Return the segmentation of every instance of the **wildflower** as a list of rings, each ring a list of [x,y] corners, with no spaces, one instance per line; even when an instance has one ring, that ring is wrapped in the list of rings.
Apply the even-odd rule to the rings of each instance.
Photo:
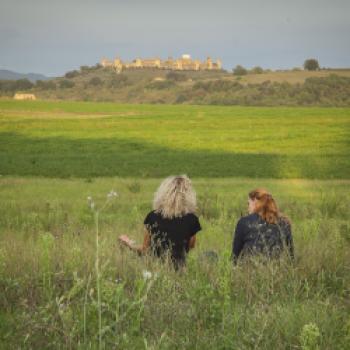
[[[118,197],[118,193],[116,191],[112,190],[107,194],[107,198],[110,199],[115,198],[113,197]]]
[[[152,278],[152,273],[150,271],[144,270],[142,274],[143,275],[143,279],[146,280],[148,280]]]
[[[88,196],[87,199],[88,203],[88,207],[89,206],[91,210],[94,210],[95,206],[95,202],[94,204],[93,200],[91,196]]]

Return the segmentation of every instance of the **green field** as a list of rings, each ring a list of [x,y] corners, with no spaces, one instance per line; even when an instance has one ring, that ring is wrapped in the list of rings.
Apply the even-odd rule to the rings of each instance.
[[[349,142],[350,109],[294,108],[266,108],[124,105],[91,103],[49,102],[21,103],[2,100],[0,107],[0,349],[98,349],[141,349],[348,349],[350,342],[350,211]],[[151,208],[153,194],[163,176],[184,172],[192,177],[198,200],[198,213],[203,229],[198,235],[198,246],[189,255],[187,270],[180,274],[147,257],[140,258],[120,248],[116,242],[118,235],[125,233],[141,241],[143,218]],[[282,210],[292,221],[296,258],[293,264],[286,260],[275,263],[232,267],[229,257],[234,227],[239,217],[246,212],[247,192],[256,187],[265,187],[272,192]],[[107,194],[113,188],[120,195],[100,213],[98,236],[93,213],[87,206],[87,197],[92,196],[99,210],[105,202]],[[206,259],[202,253],[213,249],[219,256],[217,263]],[[144,279],[143,270],[152,271],[152,279]]]
[[[349,161],[350,137],[350,109],[294,108],[249,108],[235,107],[120,105],[95,103],[53,102],[26,102],[0,101],[0,173],[4,175],[30,175],[52,177],[81,177],[112,176],[152,178],[165,176],[172,173],[185,173],[193,177],[226,177],[340,179],[348,178],[350,171]]]

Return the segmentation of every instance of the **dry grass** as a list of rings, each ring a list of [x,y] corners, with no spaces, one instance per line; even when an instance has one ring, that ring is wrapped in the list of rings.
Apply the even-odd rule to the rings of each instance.
[[[282,71],[268,72],[261,74],[249,74],[241,77],[240,82],[248,84],[259,84],[265,81],[277,82],[278,83],[287,82],[293,84],[304,83],[307,78],[318,77],[326,77],[331,74],[335,74],[341,76],[350,77],[350,70],[331,70],[309,71]],[[234,80],[238,78],[233,76],[224,79]]]

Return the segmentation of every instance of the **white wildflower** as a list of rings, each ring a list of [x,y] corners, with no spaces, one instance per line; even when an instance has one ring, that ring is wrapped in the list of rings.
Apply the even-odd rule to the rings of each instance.
[[[152,278],[152,273],[149,271],[145,270],[142,272],[143,278],[144,280],[148,280]]]
[[[88,196],[87,199],[88,205],[91,210],[94,210],[95,206],[95,204],[91,196]]]
[[[118,197],[118,193],[116,191],[112,190],[107,194],[107,198],[110,199],[116,197]]]

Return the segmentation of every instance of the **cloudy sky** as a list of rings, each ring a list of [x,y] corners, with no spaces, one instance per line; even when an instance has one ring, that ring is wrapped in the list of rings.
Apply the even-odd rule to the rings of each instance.
[[[148,0],[0,0],[0,69],[8,69],[25,73],[32,72],[55,76],[83,65],[94,65],[104,56],[111,58],[118,56],[125,60],[130,60],[136,57],[176,57],[185,53],[195,58],[204,59],[208,56],[221,58],[225,68],[230,69],[239,63],[249,68],[256,65],[274,69],[301,66],[305,58],[316,57],[322,67],[350,67],[350,0]]]

